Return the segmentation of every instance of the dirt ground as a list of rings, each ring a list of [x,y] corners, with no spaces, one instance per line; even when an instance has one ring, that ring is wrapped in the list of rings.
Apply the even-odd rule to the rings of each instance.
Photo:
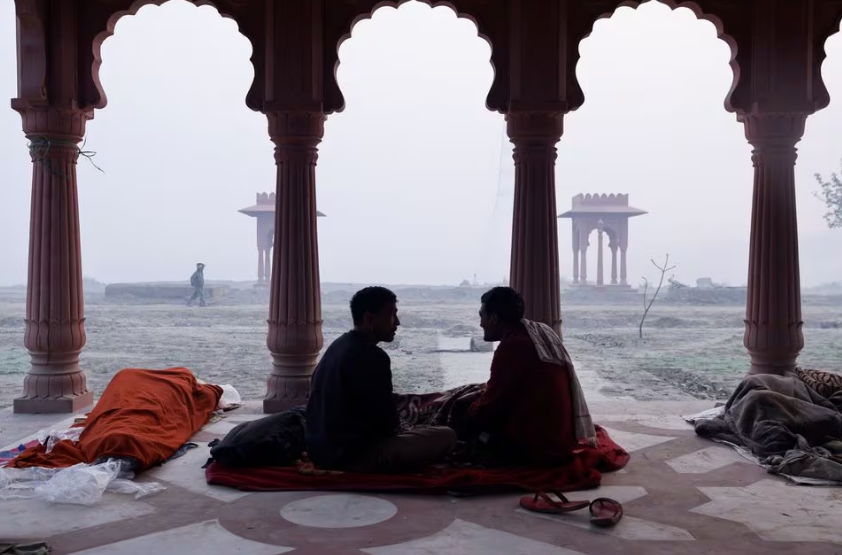
[[[563,308],[565,341],[579,371],[589,376],[582,382],[591,395],[646,400],[666,400],[726,398],[748,369],[748,357],[742,345],[744,308],[737,306],[694,306],[661,304],[652,308],[642,342],[636,335],[641,310],[636,306],[604,306],[568,305]],[[89,387],[99,395],[117,370],[127,367],[163,368],[184,365],[208,382],[233,384],[247,400],[262,398],[271,361],[265,344],[267,308],[264,304],[213,305],[202,308],[174,304],[118,303],[95,298],[86,302],[87,345],[81,356]],[[400,304],[402,325],[395,342],[386,348],[392,357],[396,390],[417,392],[430,391],[485,379],[492,354],[468,352],[470,337],[479,334],[476,303],[415,302]],[[8,406],[20,392],[29,359],[23,344],[24,298],[22,292],[0,293],[0,407]],[[827,326],[842,319],[841,307],[804,304],[805,345],[801,365],[842,372],[842,329]],[[325,346],[347,329],[351,321],[346,303],[323,305]]]

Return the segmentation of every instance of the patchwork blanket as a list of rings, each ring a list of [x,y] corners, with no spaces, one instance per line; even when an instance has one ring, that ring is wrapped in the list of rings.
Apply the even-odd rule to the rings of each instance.
[[[716,418],[696,421],[695,430],[698,435],[749,449],[771,473],[842,483],[842,416],[833,401],[825,397],[796,374],[792,376],[758,375],[750,376],[741,382],[725,406],[723,413]]]
[[[441,392],[422,394],[395,394],[394,397],[402,427],[405,429],[421,425],[432,426],[446,426],[454,429],[459,437],[464,437],[468,411],[473,402],[481,396],[485,389],[485,383],[462,386]]]

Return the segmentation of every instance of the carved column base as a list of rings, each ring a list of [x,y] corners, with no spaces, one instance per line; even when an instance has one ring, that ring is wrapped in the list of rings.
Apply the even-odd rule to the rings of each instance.
[[[263,412],[267,414],[280,412],[296,406],[305,405],[308,401],[309,397],[312,373],[317,363],[318,353],[299,355],[288,355],[273,353],[272,371],[267,382],[267,393],[263,401]]]
[[[759,353],[755,353],[751,355],[751,361],[749,375],[758,374],[771,374],[783,376],[793,373],[796,366],[797,355],[794,356],[790,355],[766,356]]]
[[[14,413],[71,413],[93,405],[94,395],[86,386],[86,377],[79,367],[78,353],[49,354],[39,354],[31,353],[32,366],[24,381],[23,394],[12,402]]]

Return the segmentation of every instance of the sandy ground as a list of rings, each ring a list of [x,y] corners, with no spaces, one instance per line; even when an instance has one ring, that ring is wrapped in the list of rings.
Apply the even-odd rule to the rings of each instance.
[[[673,400],[726,398],[748,368],[748,357],[742,345],[744,308],[736,306],[679,306],[663,304],[652,308],[642,342],[636,335],[641,310],[631,306],[568,306],[563,309],[565,339],[589,398],[623,398],[641,400]],[[187,366],[207,382],[233,384],[248,400],[262,397],[271,361],[265,345],[267,307],[260,304],[190,308],[175,304],[127,304],[95,300],[87,303],[87,345],[81,357],[90,388],[100,394],[111,376],[120,368]],[[401,303],[402,326],[394,343],[386,347],[392,358],[396,390],[417,392],[431,391],[486,379],[492,353],[469,353],[470,336],[480,334],[475,303]],[[0,295],[0,407],[8,406],[20,392],[29,357],[22,344],[24,307],[23,296]],[[820,322],[840,320],[840,306],[809,306],[804,307],[806,346],[800,361],[803,365],[842,372],[842,329],[820,329]],[[346,303],[323,305],[325,346],[350,326],[350,317]]]

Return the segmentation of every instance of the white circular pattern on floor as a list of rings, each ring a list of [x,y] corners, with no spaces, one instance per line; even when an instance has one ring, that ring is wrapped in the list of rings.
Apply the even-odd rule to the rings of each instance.
[[[333,495],[314,496],[292,502],[284,506],[280,512],[281,517],[294,524],[310,527],[323,528],[351,528],[369,526],[383,522],[393,517],[398,511],[397,507],[390,502],[380,498],[358,495],[339,494]]]

